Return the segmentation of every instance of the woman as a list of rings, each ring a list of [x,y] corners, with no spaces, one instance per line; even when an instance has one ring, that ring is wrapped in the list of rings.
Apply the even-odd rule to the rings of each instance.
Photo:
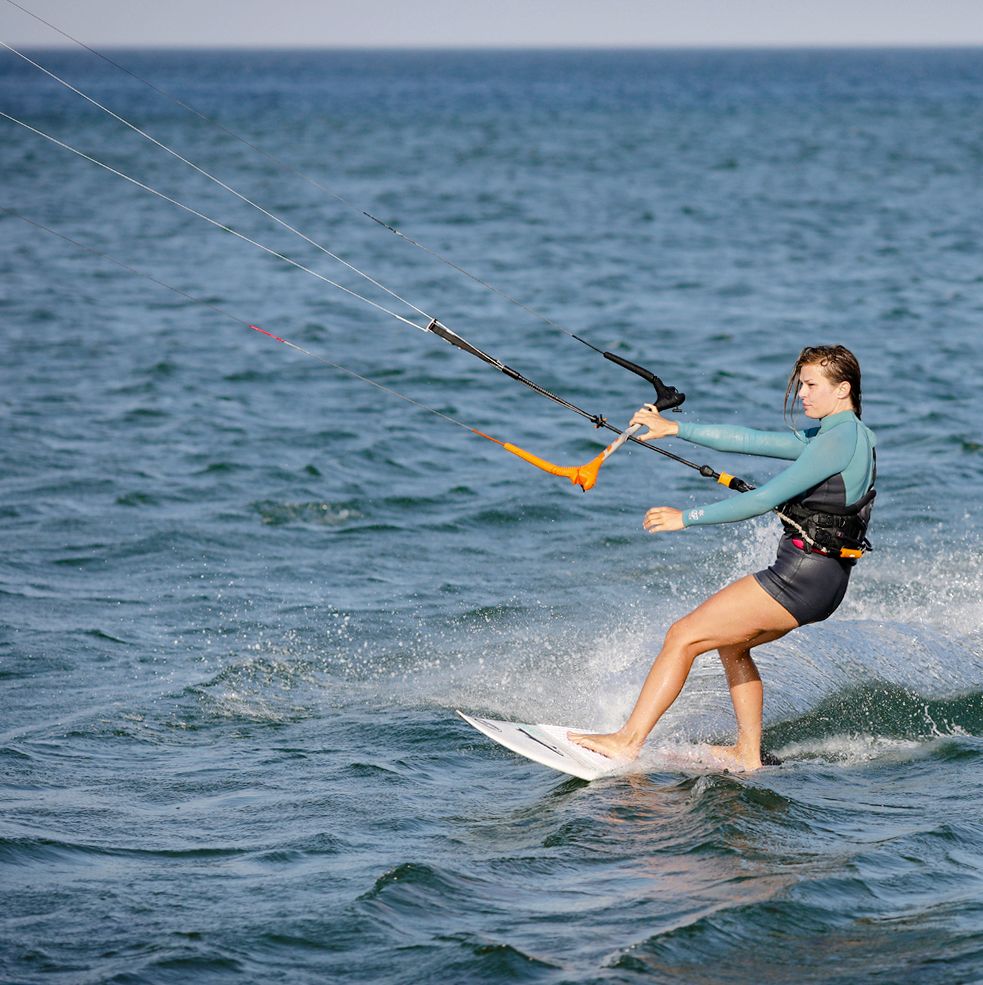
[[[683,512],[669,507],[654,507],[646,513],[643,525],[649,533],[663,533],[694,526],[743,520],[777,508],[785,527],[775,562],[769,568],[731,583],[670,627],[629,718],[618,731],[608,734],[569,733],[571,740],[604,755],[627,760],[636,757],[649,733],[679,694],[696,657],[716,648],[723,664],[738,724],[737,743],[732,747],[713,747],[716,755],[735,767],[750,771],[761,767],[762,683],[750,651],[758,645],[776,640],[799,626],[827,619],[842,601],[855,560],[862,551],[875,478],[874,435],[861,421],[861,376],[856,357],[842,346],[805,347],[796,361],[785,395],[786,412],[795,386],[805,414],[820,424],[803,432],[766,432],[731,426],[679,424],[662,417],[653,405],[646,405],[631,420],[648,428],[641,440],[675,436],[712,449],[793,460],[793,464],[759,488],[726,500]]]

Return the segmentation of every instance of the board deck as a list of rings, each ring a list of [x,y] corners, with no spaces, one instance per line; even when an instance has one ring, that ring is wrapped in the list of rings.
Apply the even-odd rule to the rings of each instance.
[[[508,749],[530,760],[558,771],[585,780],[594,780],[616,772],[623,764],[576,745],[566,738],[567,731],[592,731],[571,726],[510,722],[470,716],[458,710],[457,714],[466,722],[489,738]]]

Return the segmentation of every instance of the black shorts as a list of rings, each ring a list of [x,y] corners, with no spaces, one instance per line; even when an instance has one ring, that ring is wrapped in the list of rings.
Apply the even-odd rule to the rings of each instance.
[[[770,567],[753,575],[756,581],[794,617],[800,626],[825,620],[837,609],[845,595],[853,567],[855,562],[807,552],[795,546],[791,537],[786,535],[781,538],[775,562]]]

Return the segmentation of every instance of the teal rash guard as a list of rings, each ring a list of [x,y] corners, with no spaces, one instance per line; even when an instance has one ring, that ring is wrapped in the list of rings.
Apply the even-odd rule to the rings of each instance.
[[[740,521],[766,513],[790,499],[806,492],[827,480],[835,479],[837,488],[842,483],[842,506],[849,506],[858,501],[870,488],[873,475],[873,451],[876,441],[874,433],[858,419],[853,411],[844,411],[822,418],[819,426],[802,431],[763,431],[740,426],[680,423],[678,436],[692,443],[719,451],[790,460],[794,463],[758,488],[722,501],[684,511],[683,517],[684,527]]]

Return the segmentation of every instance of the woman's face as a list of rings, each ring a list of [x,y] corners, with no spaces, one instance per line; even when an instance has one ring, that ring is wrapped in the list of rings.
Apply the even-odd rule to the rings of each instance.
[[[806,418],[819,419],[844,410],[853,409],[849,384],[844,382],[836,383],[831,382],[819,364],[804,364],[800,369],[797,395],[801,402]]]

